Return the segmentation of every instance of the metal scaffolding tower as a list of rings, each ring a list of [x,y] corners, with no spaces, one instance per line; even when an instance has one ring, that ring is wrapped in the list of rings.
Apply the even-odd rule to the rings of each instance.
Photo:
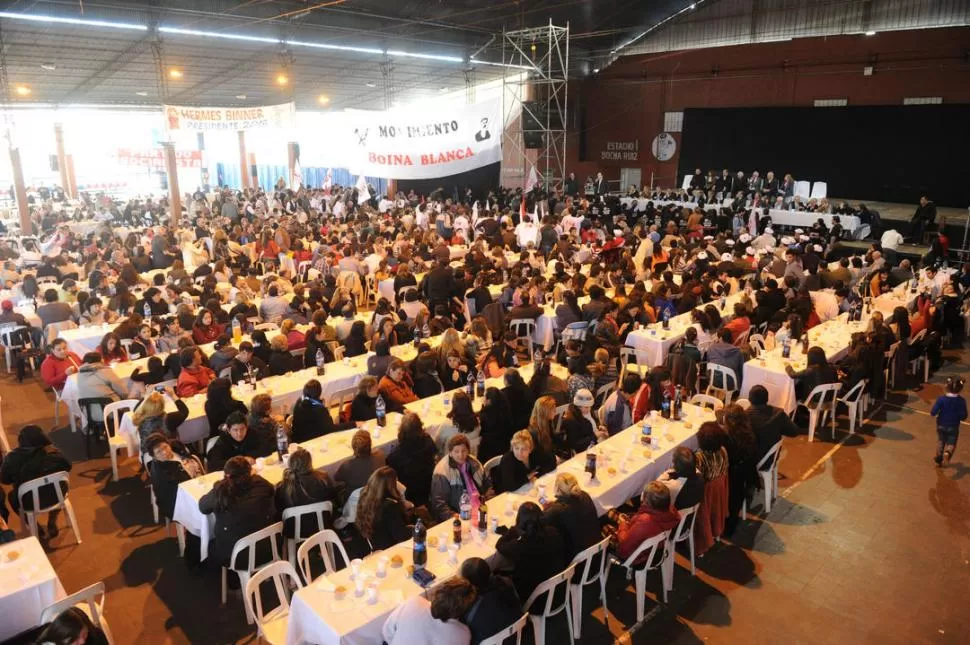
[[[554,26],[551,20],[547,26],[503,32],[502,52],[504,69],[503,82],[503,145],[522,161],[523,175],[527,178],[531,167],[535,165],[542,186],[547,190],[561,183],[565,176],[567,113],[567,84],[569,60],[569,24],[564,27]]]

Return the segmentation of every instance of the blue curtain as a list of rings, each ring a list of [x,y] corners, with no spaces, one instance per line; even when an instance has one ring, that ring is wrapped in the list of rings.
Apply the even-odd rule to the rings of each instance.
[[[260,187],[265,191],[272,191],[277,180],[281,177],[288,181],[288,167],[284,165],[269,165],[257,164],[257,177]],[[238,165],[219,162],[216,165],[216,176],[220,185],[241,189],[241,177]],[[324,167],[309,167],[302,169],[305,184],[315,188],[322,187],[325,180],[328,168]],[[357,175],[344,168],[331,168],[334,184],[345,186],[355,185],[357,179]],[[387,191],[387,179],[365,176],[367,183],[375,188],[380,195]]]

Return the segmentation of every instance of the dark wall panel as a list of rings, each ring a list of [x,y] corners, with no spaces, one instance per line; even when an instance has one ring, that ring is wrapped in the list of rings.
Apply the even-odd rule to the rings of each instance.
[[[970,187],[963,155],[970,147],[970,105],[921,105],[917,106],[797,107],[685,109],[678,175],[692,174],[694,168],[744,170],[746,175],[756,168],[763,177],[769,169],[779,177],[790,172],[796,180],[827,181],[829,195],[848,198],[914,203],[925,190],[938,205],[965,207],[970,203]]]
[[[477,197],[484,198],[488,191],[499,187],[500,163],[494,163],[466,172],[444,177],[431,179],[409,180],[397,180],[397,190],[406,193],[412,189],[419,194],[428,195],[437,190],[441,189],[445,197],[455,197],[463,194],[467,188],[471,188]]]

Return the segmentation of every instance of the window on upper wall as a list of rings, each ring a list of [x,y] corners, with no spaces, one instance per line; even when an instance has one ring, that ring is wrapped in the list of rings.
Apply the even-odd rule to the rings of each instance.
[[[937,104],[942,104],[943,101],[942,97],[905,97],[903,101],[903,105],[914,105]]]
[[[848,101],[844,98],[840,99],[816,99],[813,103],[814,107],[840,107],[847,106]]]
[[[675,112],[665,112],[664,119],[664,131],[669,133],[678,132],[682,132],[683,122],[683,111],[677,111]]]

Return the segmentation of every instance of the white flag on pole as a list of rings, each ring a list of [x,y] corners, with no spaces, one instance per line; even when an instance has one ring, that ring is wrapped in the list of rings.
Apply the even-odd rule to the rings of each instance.
[[[527,193],[531,192],[538,184],[539,181],[537,173],[534,165],[531,166],[524,192]]]
[[[356,185],[358,192],[358,204],[362,204],[371,198],[364,175],[360,174],[358,178]]]
[[[329,195],[332,189],[333,183],[332,169],[328,168],[323,186],[323,188],[326,194]]]

